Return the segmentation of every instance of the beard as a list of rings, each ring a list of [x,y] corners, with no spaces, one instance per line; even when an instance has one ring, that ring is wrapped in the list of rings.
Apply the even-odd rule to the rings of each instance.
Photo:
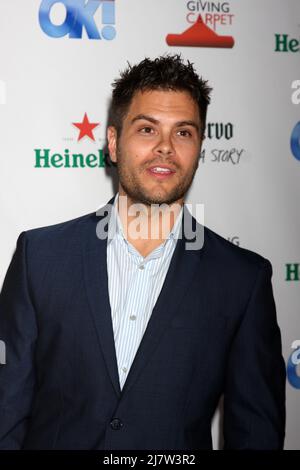
[[[117,151],[117,170],[120,184],[128,197],[132,200],[133,203],[141,203],[149,206],[153,204],[166,204],[170,205],[183,198],[191,185],[198,167],[198,157],[196,160],[192,168],[186,174],[182,175],[178,166],[175,167],[173,160],[168,161],[167,159],[161,161],[150,161],[145,164],[138,170],[138,174],[131,173],[123,159],[119,148]],[[148,167],[154,165],[160,166],[158,164],[169,164],[171,167],[176,169],[175,175],[179,175],[178,184],[173,187],[169,190],[166,190],[163,186],[153,191],[146,189],[142,182],[143,175]]]

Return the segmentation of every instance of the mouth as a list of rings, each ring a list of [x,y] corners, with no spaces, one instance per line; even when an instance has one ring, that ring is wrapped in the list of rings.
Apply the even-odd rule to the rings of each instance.
[[[158,166],[153,166],[147,169],[147,172],[152,176],[157,179],[166,179],[171,177],[175,174],[175,170],[169,167],[164,165],[160,166],[156,165]]]

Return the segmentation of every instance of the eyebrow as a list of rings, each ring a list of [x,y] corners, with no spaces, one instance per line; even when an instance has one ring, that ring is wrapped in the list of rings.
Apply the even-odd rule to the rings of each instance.
[[[137,121],[140,120],[145,120],[150,122],[154,124],[159,124],[159,120],[156,119],[151,116],[143,114],[138,114],[140,115],[135,116],[131,121],[132,124]],[[195,121],[191,120],[182,120],[184,121],[179,121],[175,123],[175,126],[178,127],[186,126],[190,126],[194,127],[199,133],[199,126]]]

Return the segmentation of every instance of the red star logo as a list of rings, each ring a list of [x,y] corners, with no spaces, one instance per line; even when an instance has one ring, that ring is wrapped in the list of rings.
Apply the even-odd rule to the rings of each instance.
[[[82,123],[71,123],[75,126],[80,130],[78,141],[80,141],[83,137],[88,136],[91,140],[95,141],[95,139],[93,133],[93,129],[97,127],[101,123],[90,123],[86,113],[85,114]]]

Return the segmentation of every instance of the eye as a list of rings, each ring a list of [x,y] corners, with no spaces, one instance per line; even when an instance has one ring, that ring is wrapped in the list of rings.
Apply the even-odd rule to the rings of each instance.
[[[140,133],[145,134],[150,134],[154,132],[153,128],[149,127],[150,126],[146,126],[140,129],[139,130]]]
[[[184,129],[180,130],[176,133],[180,136],[183,137],[191,137],[192,135],[191,131]]]

